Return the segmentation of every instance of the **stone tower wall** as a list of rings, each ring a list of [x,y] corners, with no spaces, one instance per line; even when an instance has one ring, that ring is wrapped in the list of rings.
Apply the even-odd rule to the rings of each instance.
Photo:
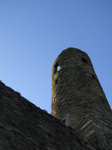
[[[93,66],[87,54],[84,52],[78,49],[73,48],[69,48],[65,50],[58,56],[53,65],[52,72],[52,105],[51,114],[55,116],[63,121],[68,125],[69,125],[74,128],[78,125],[85,120],[89,119],[90,120],[98,119],[100,121],[105,120],[105,119],[111,111],[110,107],[104,93],[95,73]]]

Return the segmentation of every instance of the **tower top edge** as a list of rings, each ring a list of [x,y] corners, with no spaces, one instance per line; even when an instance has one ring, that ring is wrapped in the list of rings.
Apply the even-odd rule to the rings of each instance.
[[[69,47],[63,50],[62,51],[60,54],[67,53],[65,52],[73,53],[71,52],[76,53],[82,53],[87,55],[87,53],[80,49],[75,47]]]
[[[64,59],[68,60],[72,58],[72,59],[76,59],[82,57],[89,59],[89,57],[87,53],[83,51],[78,48],[70,47],[67,48],[63,50],[62,51],[57,57],[55,61],[54,62],[53,67],[56,63],[57,65],[57,61],[59,64],[61,60],[62,61]]]

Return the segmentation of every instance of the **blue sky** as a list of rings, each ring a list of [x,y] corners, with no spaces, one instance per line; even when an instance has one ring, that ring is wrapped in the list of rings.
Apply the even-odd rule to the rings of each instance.
[[[55,59],[63,49],[70,47],[76,47],[86,52],[90,57],[94,66],[96,73],[103,88],[107,98],[112,108],[112,105],[112,50],[112,0],[49,0],[0,0],[0,79],[7,85],[18,91],[25,97],[36,105],[50,112],[51,102],[51,73],[52,65]]]

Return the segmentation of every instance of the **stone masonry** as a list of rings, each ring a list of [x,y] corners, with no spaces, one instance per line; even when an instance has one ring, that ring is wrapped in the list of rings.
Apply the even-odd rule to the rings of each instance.
[[[52,108],[51,113],[67,125],[72,127],[72,128],[76,130],[76,132],[81,134],[92,142],[99,144],[102,149],[103,149],[109,145],[112,146],[112,112],[105,95],[96,75],[91,62],[90,59],[86,53],[78,49],[74,48],[69,48],[65,50],[58,56],[53,65],[52,72]]]
[[[67,127],[59,120],[46,112],[37,107],[19,94],[19,93],[6,86],[1,81],[0,84],[0,150],[96,150],[95,146],[91,144],[85,139],[77,134],[74,130],[69,127]]]

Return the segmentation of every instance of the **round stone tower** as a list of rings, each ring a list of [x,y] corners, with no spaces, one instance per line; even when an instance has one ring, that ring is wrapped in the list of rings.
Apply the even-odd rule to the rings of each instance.
[[[87,54],[84,52],[78,49],[74,48],[69,48],[62,51],[62,52],[57,58],[54,63],[52,69],[52,104],[51,113],[56,117],[62,120],[65,124],[70,126],[74,129],[80,122],[89,118],[95,118],[100,120],[105,119],[106,113],[111,112],[111,110],[104,93],[95,73],[91,62]]]

